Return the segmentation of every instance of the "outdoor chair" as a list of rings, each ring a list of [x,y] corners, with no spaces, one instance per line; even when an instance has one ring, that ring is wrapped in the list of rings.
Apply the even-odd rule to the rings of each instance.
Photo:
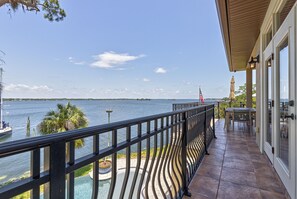
[[[232,116],[233,130],[234,132],[234,127],[235,121],[239,126],[239,124],[243,124],[244,130],[245,132],[246,128],[245,127],[249,128],[247,129],[249,130],[251,118],[250,119],[251,115],[249,112],[234,112],[233,110]]]

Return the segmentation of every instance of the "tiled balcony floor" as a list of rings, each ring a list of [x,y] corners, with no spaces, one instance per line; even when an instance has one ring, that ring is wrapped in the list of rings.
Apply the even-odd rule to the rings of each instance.
[[[216,131],[217,139],[212,141],[209,151],[210,155],[204,157],[204,159],[189,187],[190,191],[192,195],[191,199],[223,198],[226,199],[259,199],[257,198],[268,199],[289,198],[283,185],[279,179],[268,159],[265,155],[261,154],[255,140],[255,136],[252,136],[243,131],[237,130],[228,132],[224,131],[224,120],[219,120],[216,125]],[[188,199],[188,197],[183,197]]]

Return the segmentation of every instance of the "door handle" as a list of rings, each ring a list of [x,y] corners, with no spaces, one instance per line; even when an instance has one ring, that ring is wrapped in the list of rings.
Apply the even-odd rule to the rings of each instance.
[[[295,119],[295,115],[293,113],[290,115],[285,115],[284,119],[285,118],[291,118],[293,121]]]

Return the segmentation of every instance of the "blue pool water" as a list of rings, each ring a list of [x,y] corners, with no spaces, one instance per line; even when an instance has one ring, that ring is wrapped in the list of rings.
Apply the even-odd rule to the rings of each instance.
[[[93,181],[88,175],[86,176],[80,177],[75,179],[75,198],[78,199],[86,199],[91,198],[92,194],[92,186]],[[125,170],[126,169],[120,169],[122,170],[118,170],[116,183],[115,188],[113,194],[113,198],[120,198],[120,194],[124,178]],[[111,180],[105,180],[103,181],[99,181],[98,194],[98,198],[102,199],[107,198],[110,187],[110,184]],[[127,184],[127,188],[131,187],[134,175],[134,169],[131,169]],[[138,177],[136,183],[136,187],[133,193],[133,198],[138,198],[136,197],[137,193],[137,189],[139,182],[140,177],[141,179],[141,174],[138,174]],[[128,198],[129,194],[129,190],[127,190],[124,198]]]

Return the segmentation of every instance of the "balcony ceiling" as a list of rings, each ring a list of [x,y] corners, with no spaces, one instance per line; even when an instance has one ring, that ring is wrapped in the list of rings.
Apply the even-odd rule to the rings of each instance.
[[[260,33],[260,29],[268,7],[271,0],[216,0],[217,9],[226,53],[227,58],[230,71],[236,71],[245,70],[246,67],[255,44]]]

